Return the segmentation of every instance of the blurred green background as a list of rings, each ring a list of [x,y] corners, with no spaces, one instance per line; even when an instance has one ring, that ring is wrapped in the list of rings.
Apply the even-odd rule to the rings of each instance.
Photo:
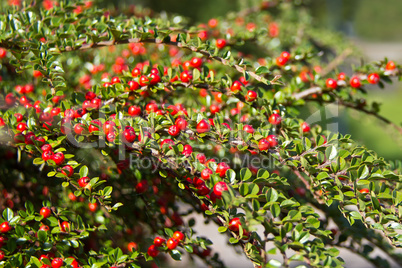
[[[395,48],[402,47],[402,0],[388,0],[384,1],[372,0],[303,0],[310,5],[315,25],[344,33],[367,55],[365,61],[379,60],[378,55],[389,55],[390,59],[402,63],[402,53],[393,50],[384,45],[392,43]],[[378,120],[371,116],[348,110],[340,109],[340,131],[345,134],[349,133],[357,140],[374,150],[387,159],[402,159],[402,136],[393,129],[384,125]],[[107,3],[121,9],[122,3],[146,6],[156,11],[166,11],[172,13],[181,14],[189,18],[193,23],[207,22],[210,18],[223,15],[229,11],[235,11],[258,4],[260,0],[193,0],[189,1],[167,0],[145,0],[141,1],[123,0],[112,0]],[[369,88],[368,103],[375,101],[383,103],[380,114],[398,124],[402,123],[402,83],[396,83],[383,90],[375,88]]]

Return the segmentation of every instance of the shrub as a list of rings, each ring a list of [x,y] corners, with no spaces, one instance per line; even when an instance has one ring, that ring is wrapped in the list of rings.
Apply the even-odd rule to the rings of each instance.
[[[368,84],[384,85],[400,75],[400,67],[389,60],[357,66],[348,75],[336,69],[352,51],[348,43],[336,34],[313,27],[304,1],[265,1],[257,6],[194,26],[187,24],[185,18],[175,15],[158,14],[138,7],[127,9],[125,15],[100,9],[90,1],[7,1],[0,16],[1,98],[0,124],[1,138],[0,186],[3,196],[0,203],[3,210],[0,228],[0,259],[2,267],[153,267],[170,259],[181,260],[183,254],[200,259],[213,268],[224,265],[208,239],[194,229],[196,215],[227,235],[230,244],[241,249],[255,267],[288,267],[293,262],[314,267],[341,267],[344,263],[337,250],[342,247],[362,256],[377,266],[385,267],[389,262],[373,254],[374,249],[382,249],[388,258],[401,263],[402,257],[394,248],[401,246],[401,163],[387,161],[358,143],[315,119],[316,114],[302,120],[299,109],[311,103],[328,111],[330,103],[347,107],[378,118],[402,133],[401,127],[380,116],[378,103],[367,104],[364,98]]]

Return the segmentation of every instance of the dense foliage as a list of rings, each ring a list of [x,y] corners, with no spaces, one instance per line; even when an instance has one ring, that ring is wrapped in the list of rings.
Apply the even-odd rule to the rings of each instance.
[[[331,104],[358,110],[391,126],[400,135],[401,127],[379,115],[379,104],[365,102],[367,84],[383,87],[395,77],[401,78],[400,66],[389,60],[356,66],[347,74],[336,70],[354,50],[339,35],[312,27],[310,16],[302,1],[263,1],[260,5],[195,26],[188,25],[186,18],[136,7],[126,9],[125,14],[99,9],[90,1],[26,1],[10,0],[4,3],[0,16],[0,117],[1,145],[0,179],[2,219],[0,225],[0,264],[5,267],[154,267],[172,259],[181,261],[182,255],[200,259],[213,268],[224,266],[209,239],[193,229],[196,214],[228,237],[229,244],[240,248],[255,267],[289,267],[291,262],[298,262],[301,267],[341,267],[344,263],[337,249],[344,248],[362,256],[377,266],[387,267],[388,262],[375,254],[374,249],[382,249],[389,259],[402,264],[402,255],[395,250],[401,246],[402,191],[401,162],[389,162],[352,140],[350,135],[341,135],[313,117],[303,120],[298,110],[311,102],[325,109]]]

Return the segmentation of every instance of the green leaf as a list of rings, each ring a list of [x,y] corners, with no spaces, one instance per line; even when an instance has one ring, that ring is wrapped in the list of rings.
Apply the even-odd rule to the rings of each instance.
[[[270,72],[269,68],[268,68],[264,66],[259,66],[255,71],[256,74],[258,75],[267,73],[271,73]]]
[[[9,208],[7,208],[3,211],[3,215],[2,213],[4,219],[7,221],[11,221],[14,216],[14,215],[13,211]]]
[[[241,181],[245,181],[249,180],[252,176],[252,172],[247,168],[242,168],[240,171],[240,177]]]
[[[257,174],[257,178],[265,178],[263,179],[269,178],[269,172],[267,170],[263,169],[259,169]]]
[[[45,231],[39,230],[38,233],[38,237],[39,241],[44,242],[46,242],[47,238],[47,232]]]
[[[248,194],[249,190],[248,184],[247,183],[243,183],[243,185],[242,183],[239,189],[239,191],[242,196],[246,196]]]
[[[279,205],[275,203],[276,204],[272,204],[270,208],[270,211],[273,217],[275,218],[279,216],[281,211],[280,208],[280,206]]]
[[[33,204],[29,201],[26,201],[25,204],[26,211],[29,215],[33,215],[35,211],[34,208]]]
[[[81,167],[79,173],[81,178],[82,177],[87,177],[88,173],[88,167],[84,165],[84,166]]]
[[[172,237],[173,235],[173,231],[172,230],[168,228],[164,228],[165,235],[166,234],[168,237]]]
[[[259,193],[259,189],[260,190],[258,185],[253,183],[250,183],[249,186],[249,195],[256,195]]]
[[[357,174],[358,174],[358,178],[360,179],[364,179],[368,177],[369,173],[369,168],[365,165],[363,165],[359,167]]]
[[[326,150],[325,154],[328,159],[331,160],[335,159],[337,156],[337,148],[336,150],[335,146],[331,145],[333,146],[329,146]]]
[[[271,187],[267,192],[266,194],[266,198],[267,202],[273,202],[277,201],[278,197],[278,194],[276,190],[275,189]]]
[[[182,257],[181,252],[175,249],[169,252],[172,258],[177,261],[181,261]]]
[[[234,237],[231,237],[229,240],[230,243],[232,244],[236,244],[240,241]]]
[[[227,227],[223,226],[220,226],[218,229],[219,232],[222,233],[223,233],[227,231]]]
[[[236,181],[236,174],[234,170],[230,169],[226,171],[226,175],[228,179],[229,178],[231,184],[234,184]]]
[[[113,189],[112,186],[109,186],[105,187],[103,191],[105,196],[109,196],[112,192]]]

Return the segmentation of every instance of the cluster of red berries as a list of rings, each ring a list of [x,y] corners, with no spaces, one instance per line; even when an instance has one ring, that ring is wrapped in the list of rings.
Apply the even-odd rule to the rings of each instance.
[[[149,247],[147,252],[149,256],[154,257],[156,257],[159,253],[158,247],[159,248],[165,246],[166,246],[168,250],[172,250],[176,248],[179,244],[179,243],[184,241],[185,237],[185,236],[182,232],[178,231],[177,231],[173,233],[172,237],[167,240],[164,238],[159,236],[155,237],[154,242],[150,247]]]

